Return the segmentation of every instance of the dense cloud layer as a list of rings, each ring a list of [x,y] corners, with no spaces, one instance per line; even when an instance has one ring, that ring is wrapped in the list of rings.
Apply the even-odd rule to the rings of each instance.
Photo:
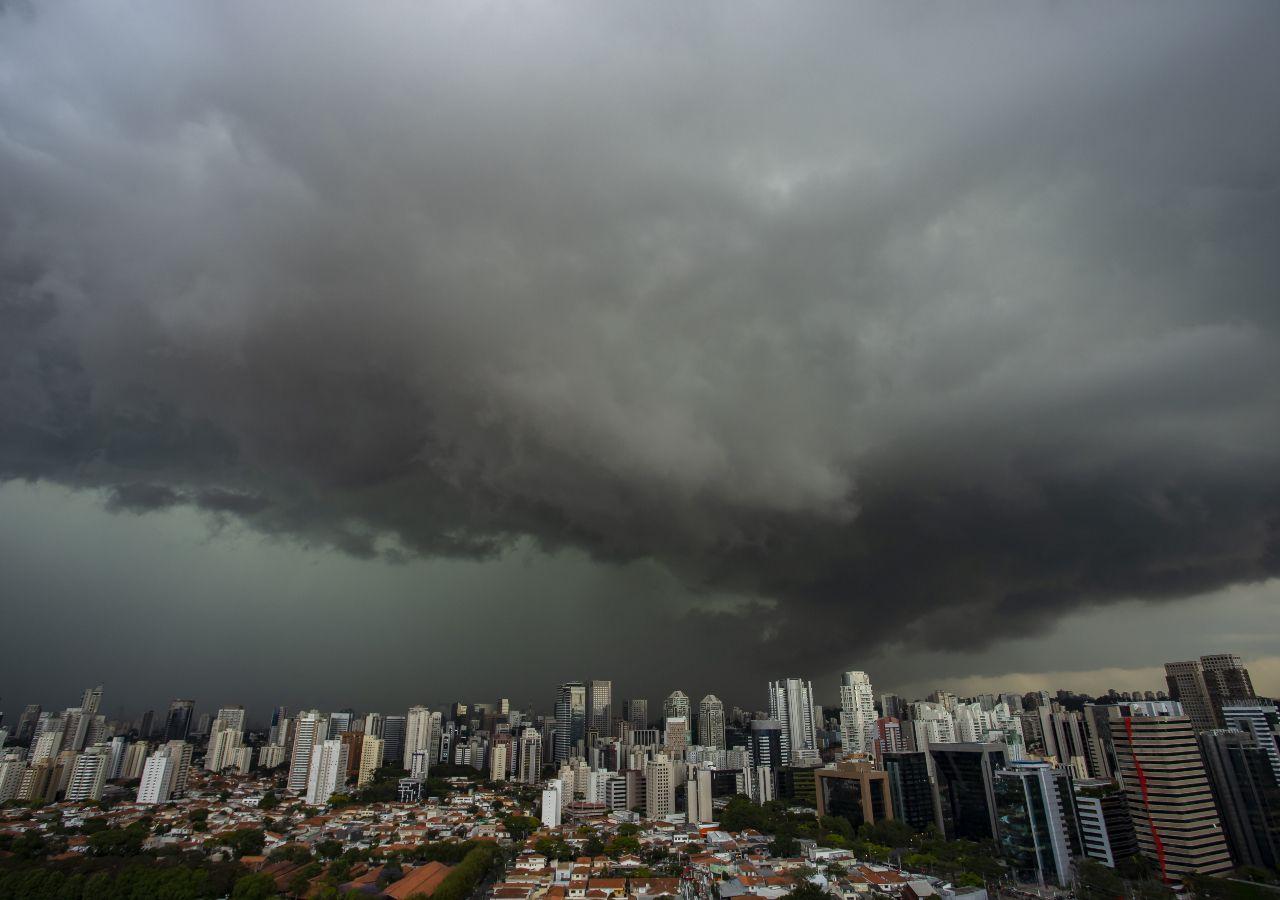
[[[356,555],[490,555],[526,534],[547,548],[577,547],[604,561],[659,560],[690,586],[777,603],[768,625],[724,611],[691,611],[782,664],[837,665],[853,642],[978,642],[1041,627],[1072,607],[1130,597],[1174,598],[1280,573],[1280,15],[1273,4],[1131,6],[1030,4],[921,10],[817,5],[448,5],[136,4],[58,2],[9,8],[0,19],[0,476],[110,489],[109,507],[124,514],[185,504]]]

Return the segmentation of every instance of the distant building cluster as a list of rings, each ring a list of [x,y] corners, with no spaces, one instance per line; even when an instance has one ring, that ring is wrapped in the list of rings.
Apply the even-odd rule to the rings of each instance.
[[[850,670],[839,677],[837,710],[822,709],[808,680],[790,676],[767,683],[762,710],[728,709],[714,693],[695,700],[676,689],[651,713],[647,698],[616,700],[609,680],[570,681],[558,687],[548,714],[513,709],[509,701],[412,707],[403,713],[274,709],[265,728],[248,730],[243,706],[228,706],[198,717],[192,700],[174,700],[162,720],[149,712],[133,723],[110,722],[101,712],[102,686],[86,690],[79,705],[53,713],[28,705],[9,732],[0,716],[0,801],[91,803],[106,798],[151,807],[183,801],[193,777],[274,778],[282,795],[317,809],[394,778],[394,804],[425,804],[437,773],[478,772],[493,788],[519,792],[544,830],[584,823],[640,822],[698,828],[705,843],[730,802],[782,800],[857,827],[890,821],[947,838],[986,842],[1018,882],[1066,886],[1084,858],[1109,867],[1140,857],[1169,883],[1193,874],[1220,874],[1241,866],[1280,868],[1280,729],[1275,702],[1258,696],[1239,657],[1221,654],[1166,664],[1167,691],[1111,692],[1100,697],[1045,691],[960,697],[942,689],[918,700],[874,692],[867,672]]]

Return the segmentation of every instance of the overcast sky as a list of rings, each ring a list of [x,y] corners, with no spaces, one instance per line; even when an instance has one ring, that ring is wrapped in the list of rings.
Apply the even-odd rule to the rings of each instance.
[[[839,670],[866,668],[878,690],[1159,688],[1163,660],[1233,650],[1249,659],[1261,690],[1280,691],[1280,52],[1280,9],[1274,4],[968,4],[136,3],[0,2],[0,708],[72,703],[86,684],[105,682],[110,712],[192,696],[200,702],[384,708],[501,696],[546,707],[559,680],[612,676],[619,693],[660,697],[676,687],[759,708],[768,678],[802,674],[831,703]]]

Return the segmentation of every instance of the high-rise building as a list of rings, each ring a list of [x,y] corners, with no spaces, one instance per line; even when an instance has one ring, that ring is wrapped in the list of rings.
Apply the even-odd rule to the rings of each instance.
[[[997,814],[1000,855],[1020,882],[1035,882],[1066,887],[1071,883],[1073,861],[1082,855],[1082,847],[1069,770],[1040,761],[1009,762],[994,772],[994,792]]]
[[[782,765],[787,766],[816,764],[820,762],[813,712],[814,708],[811,683],[795,678],[769,683],[769,716],[781,724],[781,741]]]
[[[670,717],[665,720],[664,737],[664,745],[673,755],[682,756],[685,749],[689,744],[689,724],[686,717]]]
[[[305,799],[308,804],[326,804],[333,794],[338,792],[345,783],[348,746],[339,738],[331,738],[317,743],[312,753],[312,759],[309,771]],[[321,728],[327,727],[322,723]]]
[[[880,711],[882,716],[902,719],[907,709],[901,698],[897,695],[892,693],[881,693]]]
[[[414,754],[420,752],[426,757],[430,752],[433,729],[432,713],[426,706],[415,706],[409,709],[405,721],[405,730],[403,756],[403,769],[412,770]],[[427,758],[428,765],[431,759]]]
[[[645,776],[646,816],[652,820],[675,813],[675,769],[671,759],[664,753],[659,753],[646,765]]]
[[[604,738],[610,735],[613,712],[612,682],[608,680],[596,680],[588,681],[586,694],[587,700],[587,714],[586,729],[594,730],[599,738]]]
[[[405,746],[406,724],[406,716],[400,715],[386,715],[383,721],[384,757],[384,763],[402,767]]]
[[[1202,656],[1200,660],[1203,670],[1210,703],[1220,717],[1223,707],[1249,701],[1256,700],[1257,696],[1252,685],[1251,678],[1240,657],[1234,654],[1215,654]]]
[[[562,781],[556,777],[547,781],[542,792],[542,806],[540,819],[543,827],[550,828],[559,827],[561,820],[561,814],[564,804],[564,786]]]
[[[1111,733],[1117,759],[1117,775],[1122,782],[1140,853],[1155,866],[1163,880],[1194,874],[1213,874],[1230,870],[1231,862],[1191,721],[1186,715],[1150,715],[1146,704],[1123,704],[1112,708]]]
[[[928,754],[924,751],[892,751],[881,753],[881,764],[888,777],[894,819],[904,822],[918,832],[923,832],[936,823],[935,789],[929,770]]]
[[[194,711],[194,701],[178,699],[171,703],[165,722],[164,741],[178,740],[185,741],[190,734]]]
[[[131,743],[126,752],[119,776],[122,780],[129,781],[141,778],[150,747],[146,740],[139,740]]]
[[[363,730],[364,734],[380,738],[383,738],[384,719],[381,713],[371,712],[364,717]]]
[[[1008,763],[1005,745],[1001,743],[931,743],[928,751],[933,762],[938,794],[942,832],[948,840],[963,839],[978,841],[994,840],[998,837],[997,814],[994,790],[994,772]]]
[[[299,714],[296,720],[287,786],[289,790],[296,794],[304,794],[307,790],[314,749],[327,738],[327,718],[316,709]]]
[[[1225,727],[1250,734],[1260,750],[1266,754],[1270,762],[1276,781],[1280,784],[1280,716],[1274,703],[1258,700],[1236,703],[1223,707]]]
[[[343,710],[330,713],[328,731],[330,735],[337,735],[351,730],[356,718],[354,710],[350,709]]]
[[[664,702],[663,711],[663,718],[682,717],[688,717],[691,711],[690,698],[682,691],[677,689],[670,694]]]
[[[708,694],[699,702],[697,743],[702,746],[726,749],[725,713],[723,703],[713,694]]]
[[[647,699],[633,698],[624,702],[624,711],[623,716],[635,729],[648,729],[649,722],[648,703]]]
[[[1115,868],[1118,862],[1133,856],[1138,850],[1133,826],[1122,790],[1110,779],[1075,780],[1073,787],[1082,842],[1082,851],[1085,856],[1111,868]]]
[[[229,767],[236,765],[237,757],[242,745],[243,733],[234,725],[237,721],[242,724],[243,720],[243,710],[239,710],[241,716],[224,719],[220,716],[213,721],[206,751],[205,769],[212,772],[220,772]]]
[[[542,736],[536,728],[527,727],[520,733],[519,744],[519,756],[517,774],[518,780],[527,784],[535,784],[541,779],[543,747]]]
[[[555,706],[556,729],[553,761],[561,765],[575,754],[584,741],[586,725],[586,686],[581,682],[568,682],[560,686]]]
[[[1194,727],[1198,730],[1222,728],[1224,724],[1222,707],[1256,699],[1250,676],[1240,658],[1232,653],[1202,656],[1199,660],[1165,663],[1165,670],[1171,699],[1181,702]]]
[[[496,743],[491,747],[490,758],[490,769],[489,776],[491,781],[507,781],[508,767],[508,743]]]
[[[193,751],[193,746],[185,741],[174,740],[168,742],[157,749],[157,752],[164,753],[170,757],[173,764],[170,771],[170,798],[185,796]]]
[[[101,744],[90,748],[76,755],[69,782],[66,789],[66,800],[73,801],[100,800],[106,783],[110,761],[109,749]]]
[[[384,740],[366,732],[362,739],[361,759],[357,779],[357,787],[364,787],[372,781],[375,773],[383,764],[385,744]]]
[[[142,772],[141,779],[135,801],[140,804],[162,804],[169,801],[173,772],[174,761],[167,753],[156,753],[147,758]]]
[[[36,724],[41,712],[41,706],[37,704],[30,704],[25,707],[16,724],[15,736],[19,745],[23,747],[29,747],[31,743]]]
[[[1232,859],[1236,866],[1253,866],[1268,869],[1280,868],[1280,791],[1267,754],[1259,747],[1251,734],[1235,730],[1212,730],[1198,733],[1198,739]]]
[[[784,764],[782,753],[782,726],[776,719],[757,719],[751,721],[748,737],[749,744],[748,748],[751,767],[768,767],[776,770]]]
[[[850,671],[842,674],[840,692],[841,709],[840,726],[843,753],[871,754],[875,735],[876,712],[872,687],[868,675],[861,671]]]

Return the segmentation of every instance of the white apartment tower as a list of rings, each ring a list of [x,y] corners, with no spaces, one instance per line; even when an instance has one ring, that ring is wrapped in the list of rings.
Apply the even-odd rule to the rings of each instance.
[[[363,738],[357,783],[357,787],[363,787],[372,781],[375,771],[383,765],[385,748],[383,739],[367,733]]]
[[[845,754],[855,753],[868,754],[872,752],[876,729],[876,715],[873,690],[867,673],[860,671],[844,672],[841,678],[840,698],[841,702],[840,725],[842,749]]]
[[[769,683],[769,717],[781,723],[781,748],[782,766],[820,763],[813,712],[812,691],[811,683],[797,678],[790,678],[783,681]]]
[[[142,804],[162,804],[169,801],[173,769],[173,761],[166,753],[155,753],[146,760],[135,802]]]
[[[535,784],[541,779],[543,743],[540,732],[533,728],[526,728],[520,733],[519,744],[518,781],[528,784]]]
[[[316,745],[313,751],[307,786],[306,803],[315,805],[327,803],[330,797],[344,786],[348,755],[348,745],[339,739],[328,739]]]
[[[288,779],[288,789],[295,794],[301,794],[307,791],[314,747],[327,739],[327,718],[316,709],[299,714],[295,723],[292,749]]]
[[[647,765],[645,770],[646,816],[651,819],[655,819],[670,815],[675,811],[675,772],[671,759],[664,753],[659,753]]]

